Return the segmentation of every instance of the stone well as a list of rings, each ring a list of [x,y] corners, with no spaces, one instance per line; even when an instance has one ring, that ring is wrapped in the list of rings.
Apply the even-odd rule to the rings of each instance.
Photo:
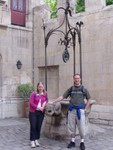
[[[52,138],[58,140],[65,139],[69,136],[66,123],[67,121],[67,113],[68,109],[69,101],[65,100],[60,103],[56,103],[53,105],[47,104],[45,111],[45,116],[44,131],[44,135],[49,138]],[[96,102],[93,100],[91,100],[91,104],[86,114],[86,119],[88,122],[88,116],[91,111],[91,106]]]

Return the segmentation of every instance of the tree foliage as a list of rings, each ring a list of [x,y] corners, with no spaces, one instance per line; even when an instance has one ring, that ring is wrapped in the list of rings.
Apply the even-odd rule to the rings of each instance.
[[[45,2],[49,7],[51,11],[51,15],[50,18],[53,18],[51,19],[56,18],[57,18],[57,0],[45,0]]]
[[[76,13],[82,12],[85,11],[85,0],[77,0],[76,3]]]
[[[113,0],[106,0],[106,5],[109,5],[113,4]]]

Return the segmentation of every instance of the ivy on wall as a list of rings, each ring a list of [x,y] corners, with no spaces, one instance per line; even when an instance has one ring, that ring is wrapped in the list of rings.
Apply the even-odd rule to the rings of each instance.
[[[106,0],[106,5],[112,5],[113,4],[113,0]]]
[[[76,3],[76,13],[79,13],[85,11],[85,0],[77,0]]]
[[[52,19],[57,18],[57,0],[44,0],[46,4],[47,4],[50,9],[51,13],[50,18]]]

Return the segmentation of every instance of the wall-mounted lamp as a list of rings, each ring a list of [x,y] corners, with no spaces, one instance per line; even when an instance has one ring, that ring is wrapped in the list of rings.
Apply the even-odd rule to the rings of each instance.
[[[3,6],[6,2],[6,0],[0,0],[0,5]]]
[[[22,65],[21,61],[19,60],[18,60],[16,65],[17,67],[17,69],[21,69]]]

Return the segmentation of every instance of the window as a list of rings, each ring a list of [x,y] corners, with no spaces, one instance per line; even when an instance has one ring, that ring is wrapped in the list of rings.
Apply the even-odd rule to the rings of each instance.
[[[25,26],[25,21],[26,7],[26,0],[11,0],[11,24],[23,26]]]

